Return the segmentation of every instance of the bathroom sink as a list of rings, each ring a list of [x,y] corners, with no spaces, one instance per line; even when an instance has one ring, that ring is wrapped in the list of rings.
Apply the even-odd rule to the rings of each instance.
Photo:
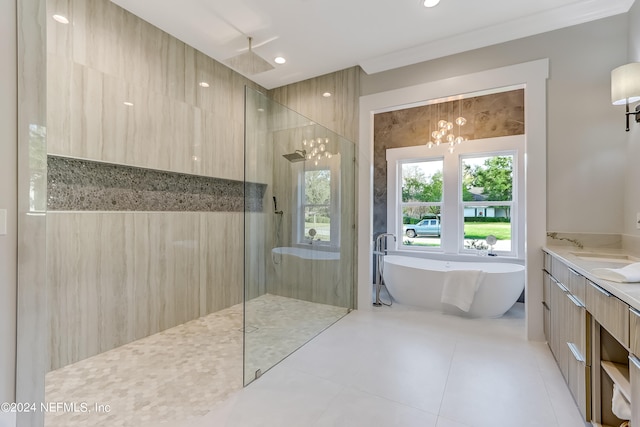
[[[570,252],[575,256],[586,261],[595,261],[610,262],[628,264],[639,261],[639,259],[637,258],[622,254],[614,254],[591,252]]]

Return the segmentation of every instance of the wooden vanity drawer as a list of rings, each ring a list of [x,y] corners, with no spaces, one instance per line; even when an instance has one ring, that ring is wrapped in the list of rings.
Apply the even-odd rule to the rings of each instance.
[[[568,300],[565,306],[567,311],[566,336],[566,342],[571,347],[574,354],[577,352],[576,358],[583,361],[588,365],[590,364],[590,356],[587,343],[588,331],[587,315],[585,306],[572,294],[566,292],[565,296]]]
[[[550,272],[553,277],[564,286],[567,287],[569,276],[569,269],[566,264],[554,257],[552,257],[551,262],[551,270]]]
[[[634,308],[630,308],[630,332],[629,330],[630,338],[630,346],[631,352],[636,355],[640,355],[640,311]]]
[[[629,348],[629,306],[604,289],[587,279],[586,292],[586,307],[596,321],[601,325],[617,340],[626,347]]]
[[[551,272],[551,255],[548,253],[543,251],[544,261],[544,270],[548,272]]]
[[[571,293],[584,305],[585,304],[586,284],[586,278],[573,270],[569,268],[568,271],[568,282],[566,286]]]
[[[550,327],[550,322],[551,318],[550,311],[550,302],[551,298],[550,293],[551,279],[550,275],[547,271],[543,271],[543,299],[542,303],[543,307],[543,323],[544,335],[547,342],[550,343],[551,338]]]
[[[590,368],[586,365],[585,361],[581,359],[576,349],[569,346],[568,368],[567,375],[567,383],[584,421],[588,423],[591,419],[591,402],[589,390],[590,390]]]
[[[546,303],[547,308],[550,307],[550,291],[551,281],[550,274],[545,271],[543,273],[543,302]]]

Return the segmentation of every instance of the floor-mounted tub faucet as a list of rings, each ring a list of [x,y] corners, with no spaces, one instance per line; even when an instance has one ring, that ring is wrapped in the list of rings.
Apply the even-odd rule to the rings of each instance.
[[[374,252],[375,257],[376,255],[376,276],[375,280],[376,288],[376,298],[373,304],[375,306],[379,306],[383,305],[382,301],[380,299],[380,292],[381,288],[384,284],[383,271],[384,262],[383,257],[387,254],[388,248],[388,238],[392,236],[395,243],[397,241],[395,235],[391,233],[382,233],[376,237]],[[391,301],[390,303],[385,305],[391,305]]]

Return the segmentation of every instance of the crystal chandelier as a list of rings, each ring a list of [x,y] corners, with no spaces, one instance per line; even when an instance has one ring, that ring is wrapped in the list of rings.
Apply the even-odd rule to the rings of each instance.
[[[466,140],[465,138],[460,135],[460,128],[466,124],[467,120],[461,115],[461,101],[459,101],[459,115],[455,120],[455,124],[458,127],[456,136],[453,131],[455,126],[453,122],[441,119],[437,122],[437,127],[431,134],[431,140],[426,144],[428,148],[432,148],[434,145],[439,146],[444,143],[449,145],[448,150],[451,154],[455,149],[455,145],[459,144]],[[439,106],[438,108],[438,115],[439,113]]]
[[[319,138],[303,139],[302,143],[305,148],[307,160],[313,160],[315,165],[317,166],[319,161],[325,158],[331,159],[332,155],[328,150],[329,138],[325,138],[317,137]]]

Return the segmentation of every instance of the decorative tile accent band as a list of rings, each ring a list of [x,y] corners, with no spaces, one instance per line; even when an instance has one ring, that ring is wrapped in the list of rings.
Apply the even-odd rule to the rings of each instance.
[[[240,212],[244,211],[259,212],[263,210],[263,198],[267,184],[253,183],[142,168],[55,156],[49,155],[48,160],[48,210],[57,211],[177,211]]]

